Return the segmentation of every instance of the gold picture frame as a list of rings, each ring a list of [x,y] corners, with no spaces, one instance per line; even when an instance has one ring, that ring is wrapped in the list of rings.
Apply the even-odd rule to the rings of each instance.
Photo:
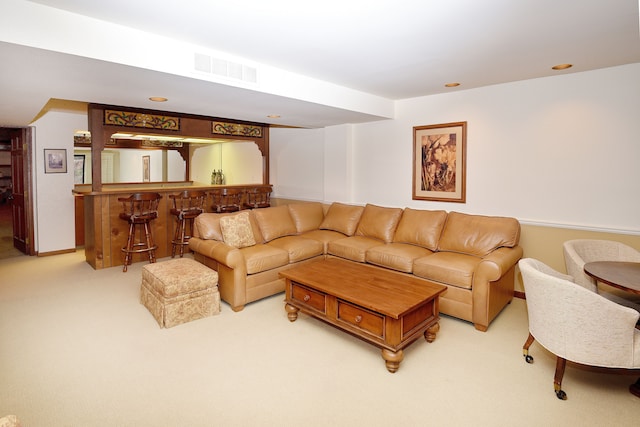
[[[467,121],[423,126],[413,127],[413,200],[424,200],[466,203],[466,133]]]

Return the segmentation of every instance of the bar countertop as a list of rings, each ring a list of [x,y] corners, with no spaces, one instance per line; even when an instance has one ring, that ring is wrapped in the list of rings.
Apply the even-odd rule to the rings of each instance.
[[[134,192],[177,192],[187,190],[203,190],[205,191],[217,188],[253,188],[257,187],[270,186],[269,184],[254,184],[232,185],[217,185],[207,184],[190,181],[180,181],[176,182],[163,182],[141,183],[127,183],[103,184],[103,191],[92,191],[91,184],[77,184],[72,191],[73,195],[84,196],[88,196],[110,194],[128,194]]]

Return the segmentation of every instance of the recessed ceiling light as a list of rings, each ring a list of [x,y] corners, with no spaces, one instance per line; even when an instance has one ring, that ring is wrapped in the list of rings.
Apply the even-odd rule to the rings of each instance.
[[[149,100],[156,102],[166,102],[168,99],[164,97],[160,97],[154,96],[153,97],[149,97]]]
[[[266,117],[270,118],[279,118],[282,116],[275,114],[271,114]]]
[[[443,86],[448,87],[455,87],[460,86],[460,83],[456,82],[451,82],[453,83],[447,83]]]
[[[566,63],[564,64],[559,64],[552,67],[553,70],[564,70],[572,67],[574,65]]]

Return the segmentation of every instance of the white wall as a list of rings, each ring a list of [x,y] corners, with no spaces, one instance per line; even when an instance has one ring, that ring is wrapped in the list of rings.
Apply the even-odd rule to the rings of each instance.
[[[225,185],[262,184],[263,158],[258,146],[253,142],[243,142],[233,142],[202,145],[192,145],[191,150],[191,159],[190,180],[207,185],[211,183],[211,173],[222,169],[225,176]]]
[[[269,135],[270,139],[270,182],[273,186],[273,197],[287,197],[301,200],[324,201],[324,160],[325,156],[324,147],[325,130],[321,129],[304,130],[283,128],[272,128]],[[271,142],[275,140],[275,145]]]
[[[35,144],[33,148],[33,162],[34,192],[36,196],[34,200],[34,248],[39,253],[44,253],[67,250],[75,248],[75,218],[74,199],[72,192],[74,186],[73,157],[74,153],[73,136],[75,130],[87,128],[87,118],[86,114],[53,111],[45,115],[34,123],[35,131]],[[67,173],[44,173],[44,149],[66,149],[67,159]]]
[[[323,130],[272,130],[270,135],[272,180],[278,197],[294,198],[307,193],[307,198],[328,201],[341,199],[323,188],[328,183],[346,188],[343,193],[353,203],[457,211],[480,214],[514,216],[524,222],[636,233],[640,233],[640,139],[640,63],[608,69],[543,78],[439,95],[397,101],[395,119]],[[467,121],[467,179],[466,204],[412,200],[412,160],[413,126]],[[324,164],[324,177],[320,179],[309,176],[311,172],[321,174],[317,168],[300,168],[294,159],[305,159]],[[278,185],[281,176],[296,184],[295,190],[285,185]],[[280,161],[286,153],[291,162]],[[334,173],[342,176],[341,180],[329,175]]]
[[[480,214],[513,216],[525,222],[634,233],[640,234],[640,169],[637,165],[640,158],[640,63],[625,66],[500,85],[448,94],[398,101],[396,119],[357,125],[347,125],[318,130],[272,129],[270,135],[271,163],[271,182],[277,197],[325,201],[341,201],[362,204],[452,210]],[[87,128],[86,115],[66,112],[50,112],[35,122],[34,172],[35,194],[35,249],[42,253],[74,248],[73,161],[73,131]],[[457,121],[468,121],[467,156],[467,200],[465,204],[411,200],[412,127]],[[44,174],[44,148],[67,149],[68,172],[64,174]],[[193,152],[192,170],[205,170],[207,176],[193,180],[209,183],[211,169],[220,169],[213,157]],[[228,173],[228,164],[240,161],[224,151],[222,168]],[[261,156],[258,166],[250,166],[251,174],[261,173]]]

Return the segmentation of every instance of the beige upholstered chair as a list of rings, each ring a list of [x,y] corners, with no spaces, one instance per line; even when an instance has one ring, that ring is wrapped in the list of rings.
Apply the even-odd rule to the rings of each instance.
[[[560,388],[567,360],[581,364],[612,368],[640,369],[640,331],[634,327],[640,316],[638,312],[610,301],[574,283],[571,277],[560,273],[541,262],[530,258],[519,260],[519,265],[525,290],[529,321],[529,336],[523,347],[523,352],[526,362],[533,363],[533,357],[528,354],[529,347],[535,340],[549,351],[557,356],[554,386],[557,397],[564,400],[567,395]],[[640,380],[629,388],[633,389],[640,385]]]
[[[624,291],[609,286],[605,284],[598,285],[595,280],[584,272],[584,265],[589,262],[600,261],[611,261],[640,262],[640,252],[635,249],[620,242],[607,240],[585,239],[567,240],[563,245],[565,264],[568,274],[573,278],[576,283],[613,301],[640,311],[640,297]]]

